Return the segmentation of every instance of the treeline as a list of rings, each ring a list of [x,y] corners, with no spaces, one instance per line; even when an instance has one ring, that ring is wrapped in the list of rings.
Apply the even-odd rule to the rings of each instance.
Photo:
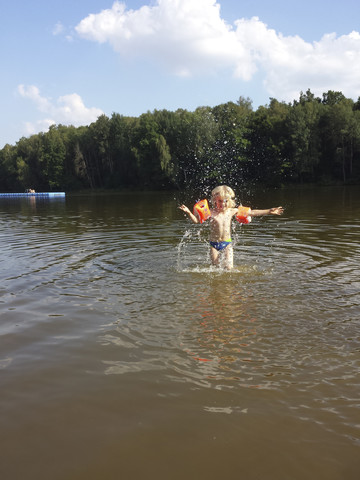
[[[314,96],[309,89],[291,104],[271,99],[269,104],[253,111],[251,99],[241,97],[236,103],[230,102],[213,107],[199,107],[193,113],[186,110],[169,111],[164,110],[145,113],[138,117],[126,117],[114,112],[110,118],[102,114],[92,125],[84,127],[53,125],[47,132],[20,139],[14,146],[6,145],[0,152],[0,191],[9,192],[33,188],[38,191],[71,190],[90,188],[179,188],[226,183],[233,184],[257,182],[274,185],[285,183],[332,182],[354,183],[360,181],[360,99],[356,102],[345,97],[341,92],[329,91],[320,98]]]

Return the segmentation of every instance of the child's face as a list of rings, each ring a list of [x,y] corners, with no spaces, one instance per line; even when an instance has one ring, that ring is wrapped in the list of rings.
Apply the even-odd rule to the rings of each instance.
[[[214,200],[215,205],[217,210],[222,211],[226,210],[228,207],[229,202],[227,198],[226,197],[222,197],[216,196]]]

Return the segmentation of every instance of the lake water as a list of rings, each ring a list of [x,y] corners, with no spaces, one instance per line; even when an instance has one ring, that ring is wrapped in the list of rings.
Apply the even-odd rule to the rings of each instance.
[[[234,271],[228,272],[209,267],[206,225],[193,225],[176,206],[185,201],[190,207],[196,199],[176,193],[69,196],[64,199],[0,199],[0,416],[0,478],[6,480],[192,479],[337,480],[358,480],[360,469],[360,187],[247,191],[242,202],[258,208],[284,205],[284,216],[256,218],[249,226],[234,225]]]

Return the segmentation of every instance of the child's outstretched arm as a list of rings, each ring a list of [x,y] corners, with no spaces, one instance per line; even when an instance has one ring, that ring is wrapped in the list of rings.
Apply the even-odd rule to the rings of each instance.
[[[182,205],[178,208],[180,209],[186,213],[192,221],[192,222],[196,224],[200,223],[199,219],[193,214],[187,206],[183,205]]]
[[[282,215],[284,211],[283,207],[279,206],[280,207],[274,207],[269,209],[259,210],[251,210],[251,216],[256,216],[275,215]]]

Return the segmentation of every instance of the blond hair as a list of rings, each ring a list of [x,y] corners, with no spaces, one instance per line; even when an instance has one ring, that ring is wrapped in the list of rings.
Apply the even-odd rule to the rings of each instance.
[[[225,185],[221,185],[213,189],[211,193],[212,198],[212,202],[214,203],[216,198],[217,197],[228,200],[228,207],[232,207],[231,208],[235,207],[235,194],[233,190],[229,187]]]

